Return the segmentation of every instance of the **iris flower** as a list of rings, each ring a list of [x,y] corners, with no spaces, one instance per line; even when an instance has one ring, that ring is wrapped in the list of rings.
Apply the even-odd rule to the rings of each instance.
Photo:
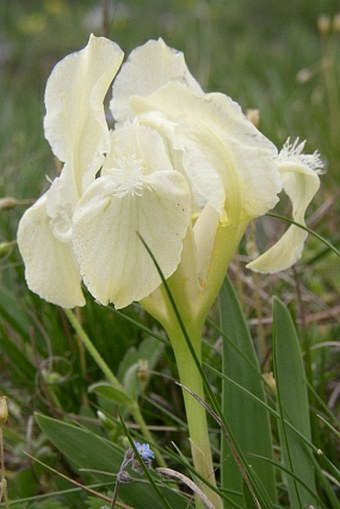
[[[39,200],[25,212],[18,227],[18,244],[25,266],[26,281],[30,289],[49,302],[68,308],[85,305],[82,282],[98,302],[122,308],[137,300],[165,327],[174,350],[181,383],[204,399],[202,379],[189,349],[151,253],[168,284],[198,360],[201,361],[201,333],[204,320],[217,295],[228,266],[250,221],[264,215],[276,206],[282,190],[292,202],[292,219],[304,227],[306,209],[319,187],[319,173],[323,166],[318,153],[303,155],[304,143],[286,142],[281,152],[246,118],[238,104],[222,93],[205,93],[187,68],[183,54],[169,47],[161,40],[152,40],[134,50],[122,66],[123,52],[116,44],[104,38],[91,36],[85,49],[66,57],[55,66],[47,83],[45,98],[46,112],[44,123],[45,135],[55,155],[63,164],[62,170]],[[214,472],[205,409],[185,391],[184,396],[194,465],[199,474],[214,484]],[[247,265],[250,269],[265,273],[271,273],[287,269],[300,258],[307,232],[293,224],[270,249]],[[214,491],[207,487],[207,495],[218,509],[224,505]],[[109,111],[105,112],[104,99],[113,80],[113,88]]]
[[[66,57],[56,65],[47,83],[45,96],[46,114],[44,121],[45,135],[55,155],[63,164],[61,174],[55,178],[48,190],[22,217],[18,231],[18,244],[25,264],[27,285],[44,299],[67,308],[85,305],[81,285],[82,280],[96,299],[103,304],[114,303],[117,309],[148,297],[161,285],[160,277],[140,238],[148,245],[166,278],[176,273],[183,261],[185,246],[190,244],[192,297],[200,295],[214,278],[213,271],[223,274],[250,220],[265,214],[277,204],[279,194],[283,189],[291,201],[293,220],[304,225],[304,213],[319,186],[318,170],[322,167],[319,154],[303,155],[303,144],[286,144],[281,152],[244,116],[238,104],[222,93],[205,93],[187,68],[183,54],[170,48],[161,40],[152,40],[134,50],[117,75],[123,59],[123,52],[116,44],[104,38],[91,36],[85,49]],[[254,270],[269,273],[287,269],[300,258],[306,232],[293,224],[274,246],[247,266]],[[113,129],[108,126],[103,100],[114,79],[110,110],[115,122]],[[230,251],[227,257],[217,249]],[[222,267],[216,267],[222,256]],[[224,242],[217,241],[222,235]]]

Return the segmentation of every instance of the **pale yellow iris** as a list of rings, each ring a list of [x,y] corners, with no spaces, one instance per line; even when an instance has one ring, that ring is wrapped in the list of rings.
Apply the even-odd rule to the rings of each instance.
[[[224,255],[226,245],[235,249],[249,221],[266,213],[276,205],[279,193],[284,190],[292,202],[293,219],[303,224],[306,209],[319,186],[318,169],[322,166],[318,155],[302,155],[303,145],[286,145],[281,152],[246,119],[239,106],[224,94],[204,92],[188,70],[182,54],[170,48],[161,40],[149,42],[134,50],[117,75],[124,55],[116,44],[106,39],[91,36],[85,49],[68,56],[56,65],[47,83],[45,98],[46,108],[45,133],[54,153],[64,165],[60,176],[54,180],[50,188],[24,215],[19,224],[18,243],[25,265],[27,283],[32,290],[48,301],[69,308],[86,304],[80,287],[83,281],[95,298],[103,304],[113,302],[118,308],[145,299],[156,291],[162,281],[138,234],[142,237],[154,255],[165,277],[169,278],[179,270],[195,290],[188,298],[196,299],[201,291],[216,293],[232,254]],[[263,272],[275,272],[291,266],[301,255],[306,232],[292,225],[275,246],[248,265],[251,269]],[[110,110],[116,122],[113,131],[107,124],[104,99],[112,79],[114,83]],[[190,275],[183,273],[183,255],[191,259]]]

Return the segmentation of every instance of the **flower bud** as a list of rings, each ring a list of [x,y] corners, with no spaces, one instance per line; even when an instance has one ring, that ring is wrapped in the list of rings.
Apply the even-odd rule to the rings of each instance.
[[[274,394],[275,394],[276,390],[276,381],[272,372],[268,372],[263,374],[263,378],[269,390]]]
[[[41,371],[41,375],[46,384],[51,385],[57,385],[57,384],[62,382],[63,378],[58,372],[54,371],[50,371],[47,369],[42,369]]]
[[[98,410],[97,412],[97,416],[98,418],[105,427],[110,430],[115,429],[116,429],[117,426],[115,422],[111,419],[106,416],[102,411]]]
[[[27,205],[31,205],[34,201],[31,199],[17,199],[13,197],[9,196],[5,196],[7,197],[0,198],[0,210],[4,210],[13,208],[17,206]]]
[[[333,28],[334,32],[340,32],[340,12],[339,12],[334,16],[333,21]]]
[[[149,377],[150,373],[149,372],[148,360],[144,359],[139,359],[138,364],[137,376],[141,382],[145,382]]]
[[[259,125],[260,119],[260,111],[257,109],[248,109],[246,112],[246,116],[249,121],[256,127],[260,126]]]
[[[9,208],[13,208],[18,204],[18,200],[12,197],[8,196],[1,198],[0,199],[0,210],[8,209]]]
[[[248,238],[246,244],[245,248],[248,255],[252,258],[259,256],[259,253],[255,240],[251,238]]]
[[[8,409],[7,400],[6,396],[0,396],[0,426],[4,425],[6,423],[8,416]]]
[[[0,243],[0,258],[3,257],[7,256],[11,251],[13,247],[16,243],[16,241],[6,241],[8,242],[4,242]]]
[[[0,482],[0,494],[1,496],[6,493],[7,493],[7,481],[5,477],[2,477],[2,478]],[[2,498],[0,499],[1,501],[2,499]]]
[[[328,33],[329,33],[331,26],[331,21],[329,16],[324,14],[323,14],[319,16],[317,20],[317,26],[320,34],[324,35]]]
[[[296,78],[297,82],[302,84],[310,80],[313,75],[312,71],[308,68],[303,68],[297,73]]]

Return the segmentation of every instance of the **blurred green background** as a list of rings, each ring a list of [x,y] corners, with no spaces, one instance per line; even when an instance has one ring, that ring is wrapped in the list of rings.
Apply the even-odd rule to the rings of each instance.
[[[162,37],[167,44],[184,52],[189,69],[207,91],[221,91],[238,101],[244,110],[255,108],[260,109],[260,130],[280,147],[289,136],[307,140],[307,151],[320,150],[328,172],[322,177],[321,188],[309,210],[309,226],[339,246],[340,118],[340,6],[337,0],[130,0],[123,1],[77,0],[0,0],[0,198],[11,196],[19,200],[36,199],[49,185],[45,175],[54,178],[56,169],[52,153],[43,135],[44,91],[46,81],[55,63],[65,55],[85,46],[90,33],[106,35],[118,43],[126,54],[149,39]],[[9,467],[14,473],[26,462],[17,451],[27,439],[27,420],[35,408],[53,415],[83,411],[87,404],[87,386],[101,377],[94,363],[86,357],[76,342],[60,310],[43,302],[28,291],[24,279],[22,262],[16,248],[9,250],[0,246],[0,392],[11,395],[12,429],[7,436]],[[340,332],[334,321],[339,312],[338,293],[340,278],[337,259],[317,240],[309,236],[302,262],[297,268],[299,279],[298,285],[291,272],[275,277],[253,280],[263,298],[261,310],[265,318],[271,314],[269,294],[279,293],[302,324],[308,324],[308,341],[303,331],[306,350],[310,352],[311,345],[332,342]],[[142,333],[119,316],[91,302],[83,311],[84,326],[116,373],[126,351],[140,342]],[[324,401],[335,398],[333,349],[318,348],[318,355],[308,357],[307,374]],[[26,205],[11,207],[0,201],[0,244],[15,239],[18,221]],[[237,286],[250,322],[256,328],[256,314],[260,308],[245,281],[253,277],[239,267]],[[335,452],[332,440],[317,434],[315,441],[332,456]],[[60,377],[57,388],[43,380],[43,374],[57,373]],[[126,313],[134,318],[149,320],[133,305]],[[162,369],[167,370],[173,360],[167,349]],[[156,381],[152,389],[169,399],[169,395]],[[42,449],[39,439],[29,442],[32,452]],[[13,496],[20,496],[20,488],[13,488]],[[267,232],[275,232],[277,222]],[[27,468],[26,473],[30,482],[31,470]],[[243,246],[241,259],[246,254]]]
[[[54,172],[47,143],[43,141],[42,118],[44,113],[43,96],[46,80],[55,62],[68,53],[85,46],[90,32],[101,36],[104,31],[128,53],[133,48],[151,38],[162,37],[169,45],[184,51],[189,68],[207,91],[223,91],[240,103],[243,108],[259,108],[261,112],[261,130],[280,146],[288,136],[307,139],[309,150],[319,149],[329,164],[339,162],[339,109],[338,75],[340,30],[333,30],[332,24],[338,2],[330,0],[289,0],[282,2],[275,0],[204,0],[117,0],[102,2],[98,0],[0,0],[0,30],[1,110],[0,114],[1,194],[14,194],[18,197],[35,197],[44,185],[43,176]],[[329,15],[329,33],[321,35],[317,25],[321,14]],[[331,176],[327,176],[326,186],[338,178],[336,168],[331,167]],[[106,3],[107,8],[106,23],[103,23],[103,7]]]
[[[0,196],[13,195],[17,198],[35,198],[47,187],[44,175],[54,176],[54,165],[47,142],[43,139],[42,122],[44,111],[43,97],[46,80],[55,63],[66,54],[85,46],[90,32],[100,36],[105,32],[122,47],[126,54],[133,48],[151,38],[161,37],[171,46],[184,51],[189,68],[207,91],[222,91],[240,103],[243,109],[258,108],[261,113],[260,129],[279,146],[290,136],[308,140],[307,147],[310,151],[319,149],[326,162],[328,173],[323,184],[324,189],[334,191],[334,184],[339,182],[340,139],[339,58],[340,21],[335,16],[340,5],[334,0],[289,0],[282,2],[275,0],[148,0],[105,0],[0,0],[0,89],[1,99],[0,122],[0,155],[1,165]],[[17,218],[16,213],[10,227],[7,219],[1,218],[1,231],[3,238],[14,235]],[[319,26],[321,14],[328,16],[328,27],[322,35]],[[103,24],[103,13],[106,9],[106,20]]]
[[[0,165],[0,197],[13,196],[18,199],[36,199],[48,186],[46,175],[53,179],[56,171],[52,153],[43,135],[44,91],[46,81],[55,63],[65,55],[85,46],[91,31],[96,35],[105,34],[117,42],[128,56],[130,50],[151,38],[161,37],[171,46],[183,51],[190,69],[206,91],[222,91],[240,103],[243,109],[256,108],[260,110],[260,129],[280,148],[287,138],[307,140],[306,151],[320,150],[325,163],[326,173],[322,178],[321,188],[309,209],[310,225],[338,245],[339,228],[340,136],[340,5],[336,0],[289,0],[282,2],[275,0],[69,0],[0,0],[0,7]],[[24,208],[20,206],[0,211],[0,243],[15,239],[17,224]],[[324,277],[331,289],[340,284],[339,271],[331,269],[328,254],[326,263],[318,266],[319,272],[313,275],[311,283],[319,292],[324,290]],[[25,289],[21,271],[15,281],[11,263],[5,260],[0,277],[6,286]],[[305,260],[318,256],[322,246],[315,239],[309,238]],[[18,256],[13,263],[21,263]]]

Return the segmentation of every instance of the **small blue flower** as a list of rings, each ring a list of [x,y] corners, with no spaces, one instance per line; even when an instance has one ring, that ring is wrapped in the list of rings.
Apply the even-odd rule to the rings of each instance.
[[[134,444],[140,456],[143,460],[144,461],[148,461],[154,459],[154,453],[147,442],[142,444],[141,443],[136,441]]]

